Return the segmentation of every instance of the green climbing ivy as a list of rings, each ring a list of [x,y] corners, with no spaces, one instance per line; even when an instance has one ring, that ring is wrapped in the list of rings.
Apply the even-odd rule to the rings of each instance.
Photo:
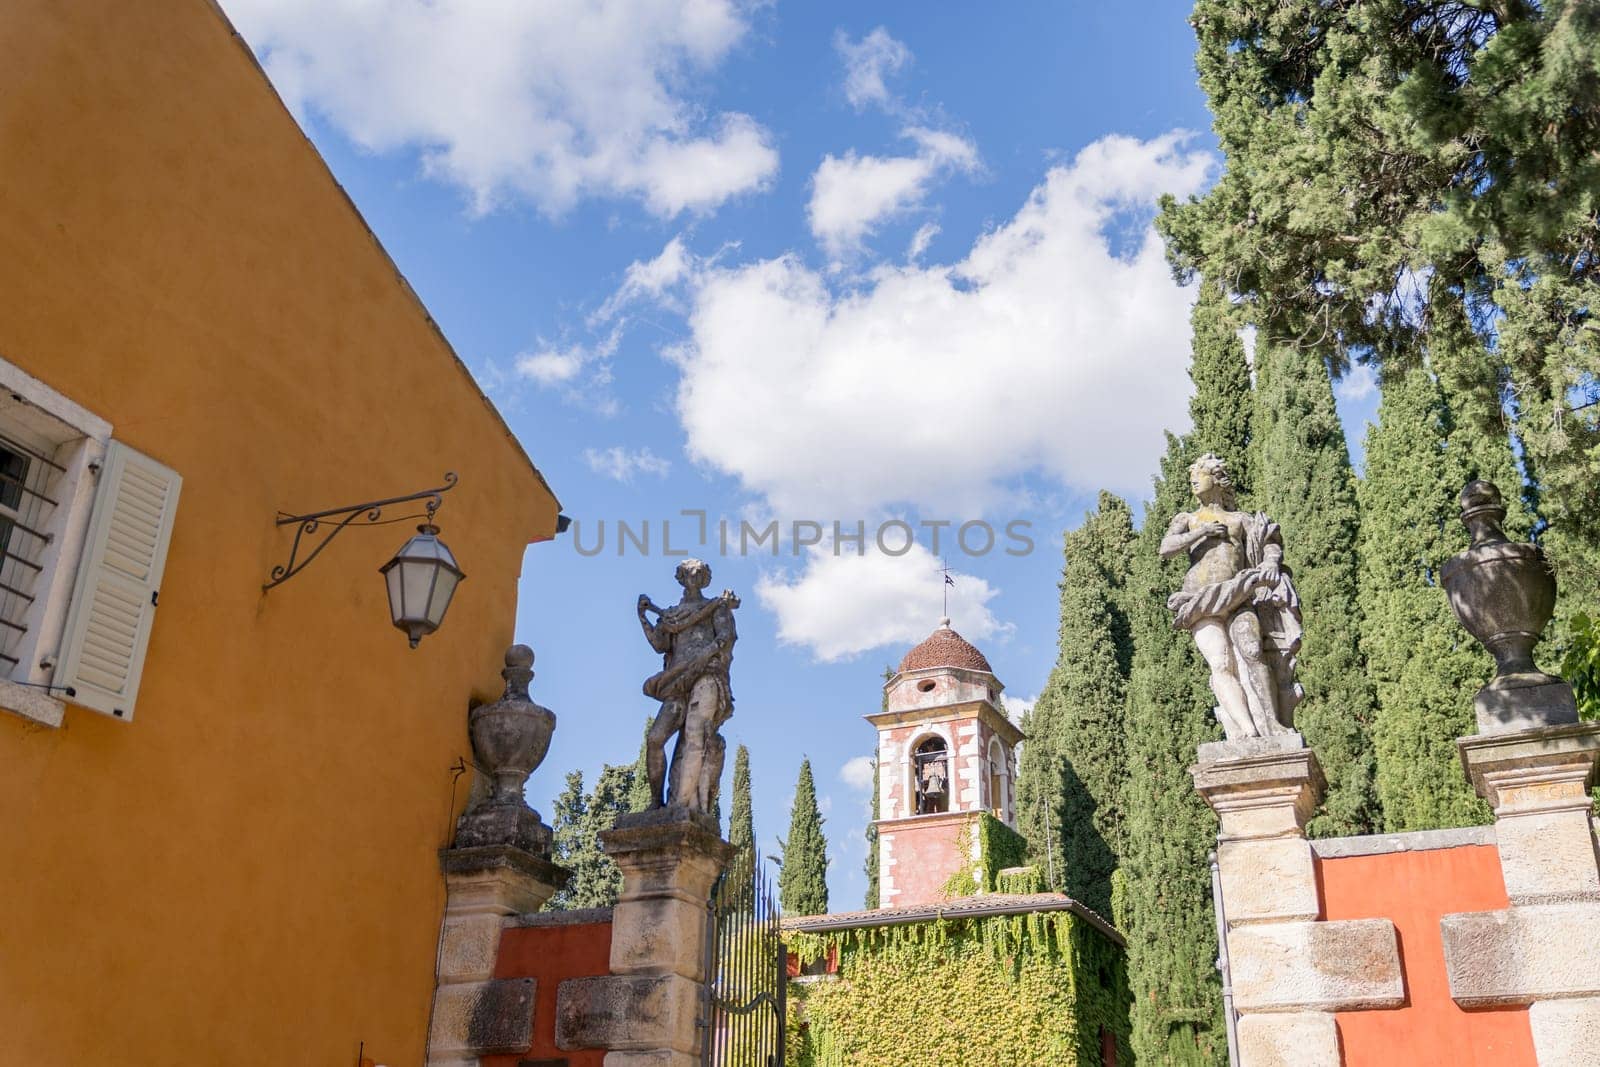
[[[1115,1036],[1119,1062],[1129,1062],[1127,982],[1121,950],[1080,916],[1064,911],[952,920],[814,934],[787,933],[785,941],[804,964],[838,953],[838,975],[790,983],[788,1067],[880,1067],[887,1064],[960,1063],[966,1067],[1099,1067],[1103,1030]]]
[[[977,827],[978,859],[974,865],[962,867],[950,875],[940,888],[944,897],[953,899],[981,892],[995,892],[999,887],[999,871],[1027,864],[1027,840],[989,813],[983,811],[976,821],[964,823],[956,839],[956,855],[972,855],[973,827]]]

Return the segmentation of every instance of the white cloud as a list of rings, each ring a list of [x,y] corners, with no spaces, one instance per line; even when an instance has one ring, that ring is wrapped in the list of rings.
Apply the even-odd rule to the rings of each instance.
[[[1362,402],[1378,392],[1378,381],[1372,366],[1362,363],[1357,363],[1352,365],[1334,385],[1334,391],[1339,398],[1347,402]]]
[[[890,107],[893,99],[884,80],[909,65],[912,59],[911,51],[901,42],[892,37],[881,25],[858,41],[852,41],[842,30],[835,34],[834,45],[845,65],[844,89],[847,99],[858,110],[871,106]]]
[[[544,388],[559,388],[568,402],[584,406],[606,415],[616,414],[619,405],[610,390],[612,379],[610,361],[620,344],[621,329],[614,329],[605,337],[593,345],[573,344],[564,346],[541,342],[538,346],[515,357],[513,365],[516,376]]]
[[[919,260],[926,251],[940,231],[938,226],[930,222],[922,225],[914,234],[907,250],[906,256],[907,260],[914,263]]]
[[[875,775],[874,763],[870,756],[854,756],[840,768],[839,777],[852,790],[870,793]]]
[[[426,173],[463,189],[474,211],[484,213],[511,199],[527,199],[548,213],[561,213],[585,197],[636,197],[658,216],[707,211],[732,196],[765,187],[777,171],[778,155],[769,132],[744,113],[708,113],[692,97],[699,84],[741,41],[749,29],[746,0],[543,0],[537,3],[506,3],[499,0],[224,0],[229,15],[260,56],[276,87],[296,114],[321,116],[362,148],[376,152],[416,150]]]
[[[1088,145],[1070,164],[1054,167],[1012,219],[979,239],[964,259],[951,265],[880,265],[862,282],[837,291],[795,256],[698,270],[691,285],[690,339],[668,351],[682,371],[676,401],[692,459],[735,477],[779,514],[847,518],[902,504],[947,516],[970,516],[1007,499],[1018,477],[1036,471],[1073,490],[1105,488],[1144,493],[1166,430],[1187,427],[1190,292],[1173,284],[1159,237],[1146,225],[1118,249],[1109,237],[1151,214],[1159,193],[1189,194],[1205,186],[1214,162],[1209,154],[1186,150],[1186,136],[1175,132],[1144,142],[1116,135]],[[861,635],[862,619],[833,620],[833,603],[801,604],[804,592],[853,562],[828,559],[808,566],[806,583],[768,584],[772,600],[790,613],[783,633],[829,659],[918,635],[938,613],[922,607],[895,623],[877,602],[864,610],[887,631]],[[872,600],[854,589],[844,600],[866,605]],[[836,621],[854,636],[837,638],[828,630]]]
[[[1002,702],[1005,713],[1010,721],[1020,728],[1022,724],[1023,717],[1033,709],[1038,699],[1038,693],[1034,696],[1025,698],[1020,696],[1002,695]]]
[[[838,556],[826,545],[808,549],[804,568],[797,574],[781,571],[761,575],[755,589],[762,606],[776,615],[780,642],[807,648],[818,661],[831,662],[852,658],[868,650],[891,647],[903,650],[930,635],[943,611],[943,595],[938,576],[939,561],[921,544],[913,543],[903,556],[888,556],[871,547],[863,556],[847,545]],[[986,605],[999,591],[977,576],[953,573],[957,584],[950,589],[949,613],[955,629],[974,642],[1006,631]]]
[[[590,360],[591,356],[585,346],[575,345],[564,349],[548,347],[518,356],[516,363],[517,373],[541,386],[550,386],[571,381]]]
[[[613,446],[602,450],[585,449],[583,454],[586,463],[592,471],[620,482],[631,482],[635,474],[641,473],[664,477],[670,470],[670,461],[655,455],[648,446],[635,450],[629,450],[620,446]]]
[[[634,261],[625,271],[623,281],[619,287],[589,319],[591,326],[612,320],[628,305],[640,300],[647,300],[671,306],[667,294],[685,278],[697,263],[685,245],[681,234],[673,238],[654,259]]]
[[[979,163],[975,144],[950,132],[914,127],[903,133],[919,146],[915,155],[894,157],[860,156],[851,150],[841,157],[827,154],[812,177],[812,193],[807,210],[811,232],[831,257],[839,258],[858,248],[881,222],[919,207],[934,179],[952,171],[973,172]]]

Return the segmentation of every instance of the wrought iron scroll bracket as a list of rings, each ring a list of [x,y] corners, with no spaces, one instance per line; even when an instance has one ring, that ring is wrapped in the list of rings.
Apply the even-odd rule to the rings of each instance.
[[[455,487],[459,478],[455,472],[446,472],[442,486],[432,488],[401,496],[297,515],[279,513],[276,519],[277,527],[297,526],[287,562],[272,568],[269,582],[263,585],[264,592],[282,584],[300,572],[325,549],[336,536],[349,526],[379,525],[423,516],[406,516],[390,519],[383,519],[383,509],[394,505],[425,500],[425,516],[429,525],[440,505],[442,494]],[[299,555],[303,545],[311,545],[304,556]]]

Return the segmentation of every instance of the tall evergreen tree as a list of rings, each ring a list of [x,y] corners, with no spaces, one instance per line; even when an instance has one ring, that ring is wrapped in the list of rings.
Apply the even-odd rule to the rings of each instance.
[[[652,717],[646,717],[639,753],[633,766],[633,773],[627,800],[627,810],[631,812],[643,811],[648,809],[652,800],[646,758],[649,731],[653,721]]]
[[[877,821],[880,817],[880,767],[878,754],[875,750],[873,761],[873,777],[871,803],[871,817],[865,830],[866,846],[866,855],[864,870],[867,885],[864,906],[869,909],[879,908],[879,866]]]
[[[824,821],[819,810],[811,765],[808,758],[802,762],[795,792],[788,836],[781,843],[782,867],[779,879],[780,906],[785,914],[795,916],[822,914],[828,911],[827,866],[826,842],[822,828]]]
[[[1018,794],[1024,832],[1030,831],[1030,860],[1061,889],[1103,914],[1110,914],[1112,873],[1116,868],[1122,840],[1122,795],[1127,769],[1123,746],[1127,675],[1131,665],[1132,643],[1121,601],[1134,541],[1131,511],[1119,497],[1102,492],[1096,510],[1065,536],[1057,662],[1028,722],[1030,732],[1020,760]]]
[[[572,872],[571,880],[547,904],[548,910],[567,910],[613,906],[621,891],[621,873],[610,858],[601,850],[598,834],[613,827],[618,816],[629,810],[629,795],[635,777],[633,765],[606,765],[597,779],[594,790],[585,796],[581,771],[570,772],[566,779],[566,788],[557,800],[552,820],[554,862]]]
[[[736,751],[732,782],[732,795],[730,815],[729,843],[742,850],[753,848],[755,841],[749,759],[749,753],[746,745],[740,744]]]
[[[1385,829],[1394,832],[1452,827],[1488,821],[1489,813],[1461,774],[1454,739],[1475,731],[1472,695],[1492,671],[1490,659],[1453,619],[1438,578],[1440,565],[1468,542],[1457,516],[1456,494],[1467,479],[1466,451],[1452,446],[1452,423],[1441,388],[1424,365],[1401,366],[1384,375],[1378,423],[1367,432],[1365,474],[1361,483],[1360,596],[1363,621],[1362,648],[1375,689],[1378,711],[1374,726],[1378,791]]]
[[[1250,440],[1252,433],[1253,409],[1251,371],[1239,330],[1240,319],[1220,284],[1203,279],[1191,316],[1192,338],[1192,358],[1189,373],[1195,389],[1190,405],[1192,429],[1187,442],[1196,455],[1213,453],[1227,462],[1234,488],[1241,498],[1249,498],[1252,484]]]
[[[1378,826],[1371,733],[1372,695],[1359,648],[1360,616],[1357,600],[1357,543],[1359,519],[1355,480],[1328,373],[1322,358],[1310,349],[1281,345],[1259,353],[1252,465],[1256,480],[1254,505],[1283,527],[1285,557],[1301,597],[1305,631],[1297,673],[1307,695],[1295,713],[1296,724],[1318,756],[1329,784],[1320,810],[1307,826],[1313,836],[1361,834]]]
[[[1228,1060],[1219,983],[1215,971],[1216,939],[1207,856],[1216,836],[1216,818],[1194,789],[1186,771],[1200,744],[1220,736],[1210,712],[1214,700],[1207,684],[1208,673],[1189,634],[1174,630],[1165,598],[1182,584],[1186,560],[1159,558],[1158,547],[1171,516],[1189,507],[1187,469],[1196,454],[1184,441],[1172,436],[1133,554],[1124,600],[1134,642],[1126,715],[1125,855],[1118,915],[1128,942],[1128,971],[1132,1002],[1132,1043],[1137,1063],[1167,1067],[1219,1067]]]
[[[1197,64],[1226,163],[1224,175],[1202,198],[1166,205],[1160,222],[1177,272],[1224,279],[1260,330],[1265,346],[1311,346],[1342,370],[1352,359],[1405,363],[1430,350],[1459,424],[1494,439],[1513,418],[1526,470],[1536,475],[1539,506],[1550,526],[1543,540],[1566,586],[1563,613],[1600,593],[1600,367],[1600,265],[1594,239],[1600,174],[1600,7],[1586,0],[1461,3],[1450,0],[1374,0],[1360,4],[1293,0],[1198,0],[1191,20],[1199,40]],[[1449,360],[1436,342],[1439,330],[1454,334]]]

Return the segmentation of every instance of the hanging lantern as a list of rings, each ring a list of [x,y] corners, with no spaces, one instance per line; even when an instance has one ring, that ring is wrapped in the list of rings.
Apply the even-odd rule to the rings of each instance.
[[[442,621],[458,584],[465,577],[447,545],[438,538],[439,529],[430,522],[417,527],[418,533],[406,542],[391,560],[380,569],[386,580],[392,624],[408,634],[411,648],[415,648],[423,637],[435,631]]]

